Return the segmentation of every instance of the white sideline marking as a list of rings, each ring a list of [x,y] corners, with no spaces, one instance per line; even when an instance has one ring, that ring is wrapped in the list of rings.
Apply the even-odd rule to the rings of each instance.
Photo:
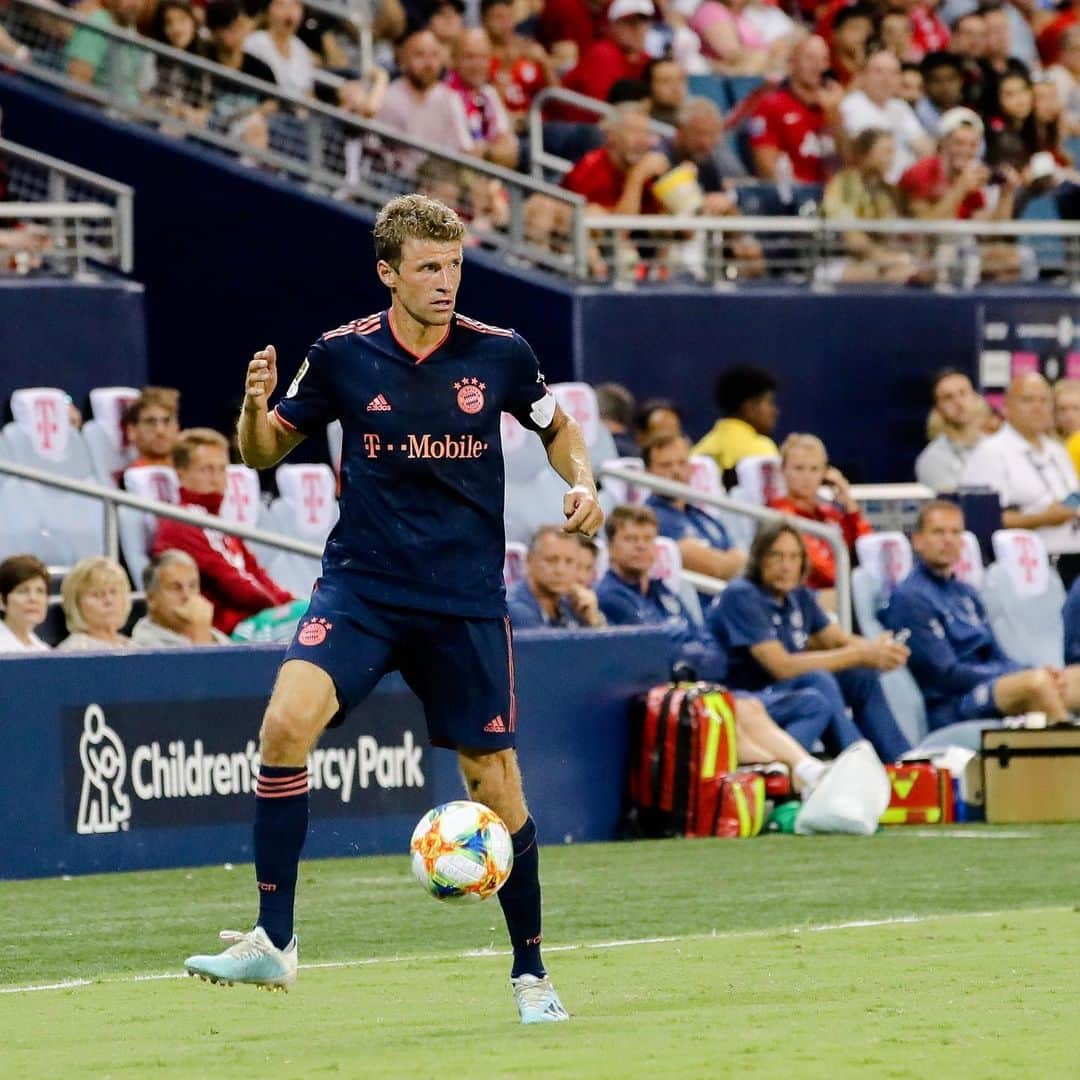
[[[1072,911],[1071,907],[1048,907],[962,912],[935,913],[927,915],[906,915],[803,926],[762,928],[753,930],[700,933],[612,940],[604,942],[563,944],[543,947],[546,954],[633,947],[648,945],[713,939],[738,940],[790,934],[820,933],[897,925],[919,924],[950,919],[990,918],[1038,912]],[[420,962],[450,959],[467,959],[511,956],[511,949],[483,948],[463,951],[456,954],[413,954],[300,964],[300,970],[327,970],[409,962]],[[186,972],[167,972],[97,979],[74,979],[52,983],[0,988],[0,995],[72,989],[95,985],[136,983],[187,978]]]

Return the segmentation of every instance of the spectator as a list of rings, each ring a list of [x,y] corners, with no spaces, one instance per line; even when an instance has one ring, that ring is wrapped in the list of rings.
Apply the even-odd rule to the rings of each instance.
[[[778,411],[776,400],[777,382],[771,374],[762,368],[750,365],[734,365],[721,372],[715,383],[714,399],[721,416],[710,431],[693,447],[693,454],[712,457],[722,472],[731,471],[743,457],[759,455],[777,456],[779,452],[771,436],[776,426]]]
[[[880,46],[896,57],[901,64],[901,89],[899,96],[913,106],[915,102],[907,98],[903,91],[904,76],[909,70],[919,74],[918,61],[923,55],[912,43],[912,26],[910,17],[906,12],[899,10],[890,10],[881,16],[879,27]]]
[[[1059,87],[1055,82],[1044,76],[1033,84],[1033,109],[1036,153],[1048,152],[1052,155],[1056,164],[1060,166],[1072,165],[1072,159],[1063,146],[1066,128],[1063,101]],[[1029,173],[1028,180],[1033,179]]]
[[[607,139],[604,145],[584,155],[563,178],[562,187],[585,197],[592,212],[624,214],[661,213],[661,206],[652,192],[652,180],[669,169],[669,162],[663,154],[650,149],[652,139],[647,112],[642,106],[631,103],[616,106],[615,113],[606,124]]]
[[[481,0],[481,20],[492,46],[493,57],[490,78],[497,89],[518,133],[526,131],[528,110],[534,96],[555,80],[550,57],[541,45],[516,31],[515,0]]]
[[[168,113],[194,126],[205,126],[209,117],[208,100],[211,96],[206,73],[185,63],[160,57],[156,63],[156,79],[153,91],[154,96]],[[150,34],[156,41],[193,56],[201,56],[202,50],[198,37],[199,23],[189,0],[161,0],[154,13]]]
[[[655,558],[657,529],[655,515],[648,507],[616,507],[605,523],[611,566],[596,589],[600,605],[610,625],[664,626],[671,645],[671,660],[687,663],[699,678],[718,682],[726,677],[727,659],[716,638],[695,625],[678,596],[648,575]],[[755,746],[763,746],[779,725],[804,748],[813,747],[833,720],[830,703],[813,687],[802,687],[790,690],[766,689],[757,695],[741,694],[735,695],[737,738],[743,738],[743,728]],[[829,739],[838,750],[859,738],[854,726],[845,717],[838,722],[839,738]]]
[[[974,390],[968,376],[955,368],[946,368],[935,375],[931,388],[933,408],[941,422],[941,433],[931,440],[917,458],[915,464],[916,479],[937,493],[952,493],[959,487],[964,466],[975,447],[983,439],[981,400]]]
[[[872,744],[883,762],[895,761],[910,748],[892,713],[881,688],[879,674],[904,665],[909,651],[888,632],[871,641],[849,633],[830,621],[804,583],[810,561],[799,534],[787,523],[762,527],[755,538],[744,577],[730,584],[709,608],[706,623],[729,657],[728,684],[751,692],[776,683],[789,690],[811,688],[822,694],[831,703],[832,737],[844,746],[855,740],[846,711],[850,706],[855,726]]]
[[[656,12],[651,0],[613,0],[607,10],[608,36],[595,41],[582,51],[577,66],[564,77],[563,84],[568,89],[605,101],[612,86],[620,79],[641,79],[650,60],[645,50],[646,34]]]
[[[1036,41],[1038,54],[1042,64],[1047,66],[1056,65],[1064,62],[1066,52],[1069,47],[1068,36],[1080,19],[1077,13],[1077,2],[1073,1],[1059,5],[1057,14],[1042,23],[1038,30]]]
[[[653,493],[645,503],[655,514],[660,535],[670,538],[678,544],[683,565],[688,570],[729,581],[741,572],[746,564],[746,552],[733,547],[723,523],[705,510],[685,501]],[[659,434],[644,445],[642,452],[647,473],[685,485],[691,482],[690,445],[688,438],[680,434]]]
[[[1044,712],[1050,722],[1063,722],[1080,707],[1080,668],[1025,668],[1008,657],[998,643],[977,590],[956,577],[953,568],[963,552],[964,512],[954,503],[936,500],[921,507],[912,542],[917,558],[911,574],[894,588],[881,620],[896,632],[908,631],[911,654],[909,664],[926,700],[928,726],[933,729],[959,722],[1013,716],[1033,711]]]
[[[909,58],[899,54],[900,59],[910,58],[917,61],[930,52],[948,47],[950,37],[949,30],[935,9],[938,5],[937,0],[891,0],[888,10],[883,17],[883,23],[893,16],[900,14],[906,16],[910,22],[911,42],[911,53]]]
[[[837,468],[829,466],[826,449],[822,441],[814,435],[793,433],[787,437],[781,446],[782,472],[787,490],[786,496],[771,499],[768,504],[771,508],[821,523],[835,525],[840,531],[853,558],[856,538],[872,533],[872,528],[862,515],[851,493],[848,481]],[[804,583],[813,590],[834,590],[836,583],[836,570],[833,552],[828,543],[819,537],[803,535],[802,541],[807,553],[809,568]],[[836,610],[833,596],[818,596],[819,602],[831,610]],[[830,489],[832,497],[826,502],[819,494],[822,486]]]
[[[0,562],[0,606],[4,612],[0,625],[0,653],[46,651],[50,647],[33,632],[45,621],[48,606],[49,572],[44,563],[33,555],[13,555]]]
[[[823,211],[826,218],[846,220],[893,220],[903,216],[899,191],[885,179],[895,160],[893,135],[886,131],[868,127],[851,141],[850,153],[852,164],[835,175],[826,187],[823,199]],[[830,279],[848,283],[875,281],[906,284],[915,275],[917,264],[900,237],[849,230],[843,233],[844,258],[826,266],[823,271]]]
[[[427,16],[426,27],[439,41],[442,64],[444,68],[449,66],[456,52],[462,34],[465,28],[464,16],[465,6],[463,0],[429,0],[427,7]]]
[[[901,66],[899,97],[914,109],[922,99],[924,90],[922,72],[919,65],[909,61],[904,61]]]
[[[588,589],[594,589],[597,579],[597,565],[599,554],[599,546],[597,541],[593,538],[580,533],[572,534],[577,541],[579,548],[577,570],[574,579],[578,585]]]
[[[605,14],[606,0],[544,0],[539,16],[537,34],[539,42],[553,54],[569,45],[576,57],[582,56],[591,45],[603,37],[609,19]]]
[[[634,428],[638,446],[642,447],[645,443],[662,434],[682,434],[682,416],[678,407],[671,399],[649,398],[639,406],[635,415]]]
[[[440,80],[441,64],[438,40],[429,30],[419,30],[411,33],[402,44],[399,51],[400,76],[390,83],[376,117],[378,121],[407,135],[453,151],[468,153],[473,152],[474,146],[461,96]],[[404,171],[415,172],[415,164]]]
[[[841,7],[832,22],[830,62],[831,70],[840,84],[846,88],[864,68],[868,53],[868,47],[874,32],[874,10],[869,4],[857,2]]]
[[[219,533],[209,522],[207,528],[161,519],[150,552],[155,555],[170,549],[185,551],[195,559],[201,576],[204,595],[214,604],[213,626],[229,634],[238,623],[267,608],[286,603],[293,596],[273,582],[241,539]],[[180,504],[187,508],[198,508],[212,517],[218,516],[226,490],[226,472],[228,464],[228,442],[220,433],[204,428],[194,428],[182,432],[173,450],[173,461],[180,483]]]
[[[130,647],[131,640],[120,632],[131,614],[131,590],[126,572],[113,560],[103,556],[92,556],[79,561],[65,576],[61,589],[65,619],[69,636],[59,644],[57,651],[116,650]]]
[[[146,595],[147,613],[133,627],[131,641],[134,646],[147,648],[184,647],[215,644],[230,644],[229,638],[213,626],[214,605],[201,594],[199,572],[195,560],[183,550],[167,549],[160,552],[146,567],[143,574],[143,587]]]
[[[1067,589],[1080,571],[1080,538],[1076,508],[1064,502],[1080,488],[1073,465],[1064,447],[1050,435],[1053,420],[1050,387],[1041,375],[1032,373],[1015,378],[1009,387],[1005,400],[1006,423],[997,433],[982,440],[967,459],[961,478],[962,485],[990,487],[999,493],[1004,528],[1033,529],[1042,537],[1048,552],[1056,559],[1058,568]]]
[[[736,157],[725,144],[722,114],[713,102],[703,97],[691,97],[685,101],[676,118],[676,133],[671,139],[663,140],[658,147],[672,166],[685,162],[694,163],[697,181],[703,195],[699,212],[706,215],[732,215],[738,213],[737,199],[729,190],[732,178],[746,176],[746,171]]]
[[[1080,380],[1067,378],[1057,382],[1053,387],[1054,403],[1054,427],[1057,435],[1063,443],[1075,468],[1080,476]]]
[[[138,398],[128,406],[124,419],[125,438],[128,445],[133,447],[137,455],[131,466],[172,466],[172,452],[180,432],[178,415],[180,394],[178,390],[166,387],[146,386],[142,390]]]
[[[1063,106],[1063,135],[1070,136],[1080,135],[1080,26],[1073,25],[1065,32],[1061,41],[1061,52],[1059,61],[1047,69],[1046,74],[1057,85]]]
[[[121,44],[87,26],[75,29],[65,49],[68,75],[74,80],[108,90],[127,106],[135,106],[152,88],[156,78],[152,53],[134,44]],[[137,38],[136,24],[142,12],[143,0],[100,0],[100,4],[86,14],[86,20],[95,26],[126,31]]]
[[[882,50],[870,57],[857,81],[858,88],[848,93],[841,102],[840,109],[845,133],[851,138],[870,128],[889,132],[893,137],[893,158],[885,174],[886,182],[895,183],[909,166],[932,152],[933,144],[920,125],[911,106],[899,98],[900,62],[892,53]]]
[[[724,75],[754,75],[772,73],[783,69],[796,32],[795,24],[777,8],[771,7],[766,10],[787,20],[778,25],[775,20],[762,18],[762,9],[766,7],[751,0],[702,0],[695,8],[688,24],[701,40],[703,55],[710,60],[714,71]]]
[[[1008,72],[997,82],[997,98],[988,126],[986,161],[992,167],[1008,162],[1018,169],[1025,167],[1028,160],[1039,148],[1034,109],[1034,96],[1031,82],[1025,73]],[[1016,153],[1012,152],[1011,147],[1016,147]]]
[[[986,88],[987,75],[983,65],[987,46],[986,23],[982,13],[976,10],[958,17],[953,24],[949,48],[961,61],[964,79],[964,104],[975,109],[981,108]]]
[[[313,54],[297,35],[303,16],[303,8],[300,0],[270,0],[266,13],[266,29],[256,31],[248,35],[244,43],[244,51],[268,66],[274,74],[275,81],[282,91],[302,97],[310,96],[314,92],[317,64]]]
[[[209,37],[207,58],[214,62],[246,75],[272,84],[276,80],[271,66],[244,50],[244,43],[251,26],[251,20],[245,13],[238,0],[212,0],[205,8],[205,22]],[[237,92],[236,88],[230,88],[230,92]]]
[[[667,55],[650,61],[644,74],[643,79],[648,89],[648,105],[650,114],[653,120],[674,126],[687,99],[687,76],[681,65],[674,59]]]
[[[486,33],[483,29],[469,29],[459,34],[454,47],[454,68],[447,77],[447,83],[460,97],[463,104],[474,153],[484,159],[511,169],[516,167],[518,159],[518,142],[508,115],[494,86],[488,81],[492,62],[492,49]]]
[[[921,67],[923,77],[924,95],[915,106],[915,113],[923,128],[931,138],[936,139],[940,136],[941,119],[946,112],[963,104],[964,98],[964,73],[963,62],[956,54],[948,52],[931,52],[923,59]]]
[[[981,109],[984,119],[994,113],[999,97],[999,83],[1007,74],[1019,74],[1030,79],[1030,74],[1026,64],[1014,57],[1012,46],[1012,25],[1004,6],[989,5],[981,9],[986,29],[986,47],[982,62],[984,78]]]
[[[596,595],[592,589],[579,583],[583,550],[575,536],[568,534],[558,524],[539,528],[531,539],[526,567],[526,577],[508,590],[507,605],[514,630],[544,627],[560,628],[599,627],[607,622],[599,609]]]
[[[810,36],[792,50],[789,79],[760,100],[750,122],[751,142],[755,171],[762,178],[772,181],[785,174],[800,182],[821,183],[827,178],[835,148],[833,133],[840,125],[839,106],[843,91],[835,81],[826,77],[829,66],[828,47],[820,37]],[[788,165],[779,165],[785,157]]]
[[[638,445],[632,431],[636,404],[633,396],[627,388],[617,383],[604,383],[595,388],[600,419],[612,436],[619,456],[628,457],[638,457]]]

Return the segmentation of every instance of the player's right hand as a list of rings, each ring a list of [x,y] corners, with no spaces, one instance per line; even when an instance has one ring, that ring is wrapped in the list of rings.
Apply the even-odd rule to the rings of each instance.
[[[245,404],[250,403],[264,409],[277,385],[276,349],[270,344],[264,349],[255,353],[248,367],[245,389]]]

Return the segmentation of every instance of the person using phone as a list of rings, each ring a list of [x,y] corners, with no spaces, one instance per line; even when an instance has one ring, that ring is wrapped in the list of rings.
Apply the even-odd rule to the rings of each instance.
[[[848,481],[838,469],[829,465],[825,446],[819,438],[811,434],[793,433],[786,438],[780,449],[782,474],[788,494],[768,500],[770,507],[808,519],[838,526],[853,555],[855,539],[872,532],[871,526],[862,515],[851,493]],[[812,589],[819,590],[818,601],[829,610],[835,610],[834,590],[836,577],[835,561],[832,549],[824,539],[807,535],[803,538],[810,565],[806,583]]]

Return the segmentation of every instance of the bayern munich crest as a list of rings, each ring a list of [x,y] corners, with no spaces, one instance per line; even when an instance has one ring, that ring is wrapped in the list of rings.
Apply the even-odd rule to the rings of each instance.
[[[470,415],[478,413],[483,409],[485,402],[484,391],[487,385],[476,378],[467,377],[453,384],[457,392],[457,404],[463,412]]]

